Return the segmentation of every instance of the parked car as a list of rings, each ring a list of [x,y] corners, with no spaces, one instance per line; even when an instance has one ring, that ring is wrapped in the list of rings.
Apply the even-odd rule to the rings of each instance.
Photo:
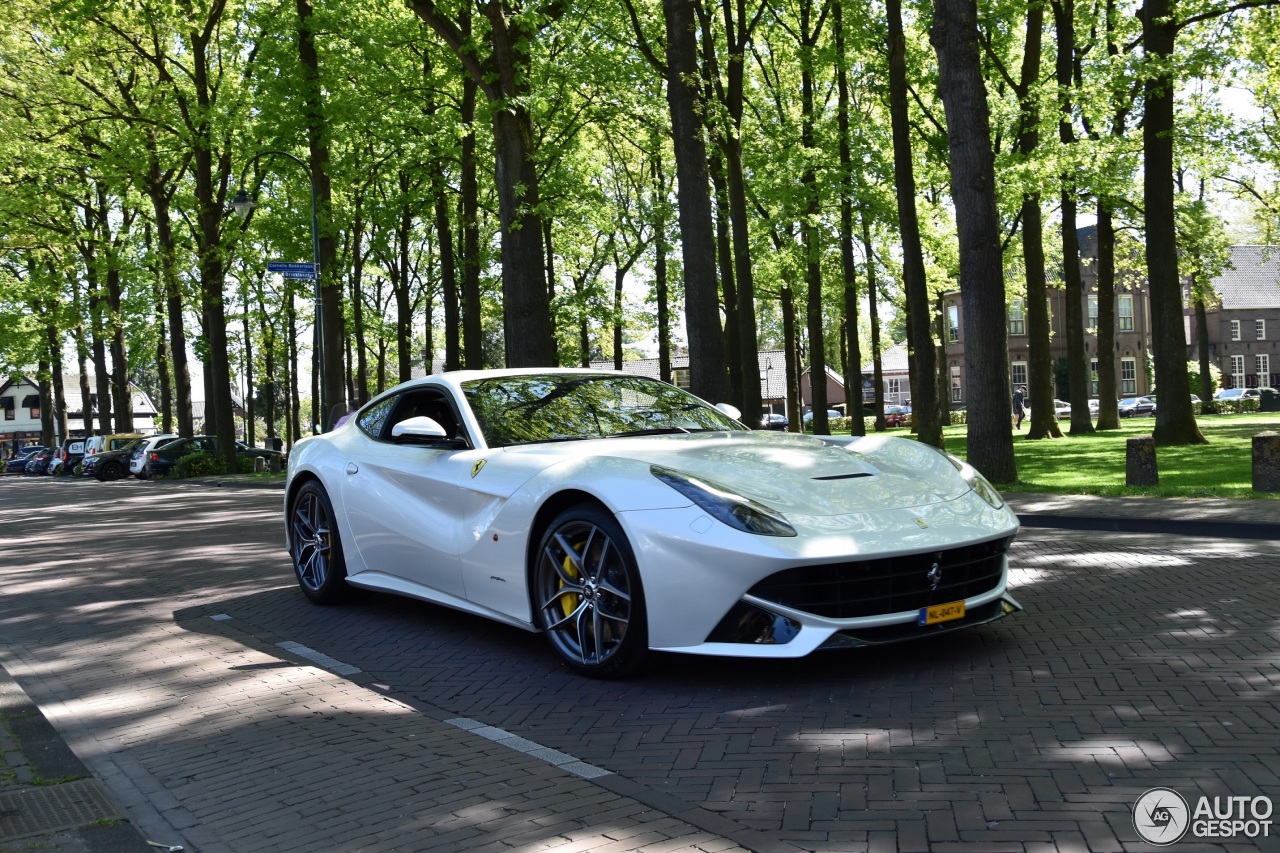
[[[762,416],[761,423],[761,429],[782,431],[786,429],[789,424],[789,420],[784,415],[776,413],[766,413]]]
[[[42,448],[28,457],[23,473],[29,475],[42,475],[48,473],[48,468],[54,454],[54,448]]]
[[[1071,407],[1070,403],[1054,398],[1053,403],[1056,419],[1070,419],[1071,415]]]
[[[97,454],[111,450],[117,450],[143,437],[141,433],[118,433],[120,434],[98,435],[90,437],[85,441],[84,457],[81,461],[81,472],[83,476],[90,476],[94,474]]]
[[[44,450],[45,447],[32,445],[20,448],[13,457],[6,461],[4,469],[5,473],[23,473],[28,462],[32,456]]]
[[[146,437],[140,435],[123,446],[116,449],[102,451],[92,457],[86,456],[82,466],[87,475],[91,474],[100,481],[114,481],[128,476],[131,456],[146,443]]]
[[[146,461],[146,454],[158,447],[178,439],[178,434],[157,434],[145,438],[142,444],[132,452],[127,465],[129,473],[139,479],[148,479],[144,469]]]
[[[1221,389],[1214,394],[1214,399],[1232,401],[1251,399],[1261,400],[1263,396],[1269,393],[1280,393],[1270,388],[1263,387],[1259,388],[1243,388]]]
[[[885,407],[885,422],[887,427],[900,427],[909,425],[912,412],[912,407],[908,405],[899,406],[894,405]]]
[[[317,604],[337,604],[365,588],[411,596],[542,633],[563,663],[576,673],[608,679],[640,670],[651,650],[772,659],[801,658],[822,648],[842,648],[929,636],[983,624],[1022,609],[1007,593],[1007,552],[1019,521],[992,486],[967,463],[915,441],[896,437],[762,435],[684,391],[648,377],[605,371],[549,369],[474,371],[437,374],[402,384],[372,400],[341,428],[301,440],[291,451],[282,520],[294,574],[304,595]]]
[[[806,428],[810,427],[812,423],[814,412],[810,411],[803,415],[802,422]],[[829,420],[842,417],[841,413],[833,409],[827,409],[827,417]]]
[[[1157,404],[1151,399],[1144,396],[1123,398],[1118,404],[1118,413],[1120,417],[1148,416],[1154,413]]]
[[[196,436],[166,443],[146,452],[143,470],[148,478],[167,474],[181,457],[196,453],[216,454],[217,440],[215,436]],[[284,454],[272,449],[252,447],[236,441],[237,457],[244,459],[277,457],[283,461]]]
[[[55,448],[52,459],[49,464],[47,473],[51,475],[60,474],[71,474],[82,459],[84,454],[85,440],[82,436],[64,439],[62,443]]]

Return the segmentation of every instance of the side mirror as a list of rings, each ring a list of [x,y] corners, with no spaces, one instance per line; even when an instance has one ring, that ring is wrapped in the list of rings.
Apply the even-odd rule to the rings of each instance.
[[[443,427],[434,419],[424,416],[416,416],[397,423],[392,427],[391,436],[394,440],[407,442],[424,441],[431,442],[445,440],[449,438]]]
[[[718,403],[713,407],[735,420],[741,420],[741,413],[739,409],[728,403]]]

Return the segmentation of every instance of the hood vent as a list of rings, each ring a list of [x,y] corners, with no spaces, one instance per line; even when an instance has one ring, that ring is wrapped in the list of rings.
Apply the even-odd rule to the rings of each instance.
[[[872,476],[871,472],[859,472],[825,476],[814,477],[813,479],[823,481],[840,480],[849,479]]]

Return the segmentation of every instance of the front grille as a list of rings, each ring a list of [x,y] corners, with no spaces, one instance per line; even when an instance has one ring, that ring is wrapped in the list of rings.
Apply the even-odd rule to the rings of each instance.
[[[970,598],[995,589],[1002,578],[1003,557],[1012,538],[1002,538],[958,548],[859,561],[792,568],[774,574],[753,586],[749,593],[759,598],[827,618],[845,619],[916,610],[927,606]],[[935,563],[942,575],[935,590],[930,572]]]

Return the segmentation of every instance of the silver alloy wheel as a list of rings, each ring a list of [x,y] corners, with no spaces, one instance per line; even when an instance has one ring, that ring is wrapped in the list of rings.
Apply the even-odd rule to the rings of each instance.
[[[557,652],[567,661],[580,667],[595,668],[607,663],[625,647],[633,614],[633,577],[629,557],[600,525],[588,518],[568,520],[560,524],[546,537],[537,565],[535,588],[539,624]]]
[[[291,521],[291,550],[299,582],[307,589],[313,592],[320,592],[329,576],[331,548],[331,520],[328,507],[317,490],[307,489],[300,494],[294,505]]]

